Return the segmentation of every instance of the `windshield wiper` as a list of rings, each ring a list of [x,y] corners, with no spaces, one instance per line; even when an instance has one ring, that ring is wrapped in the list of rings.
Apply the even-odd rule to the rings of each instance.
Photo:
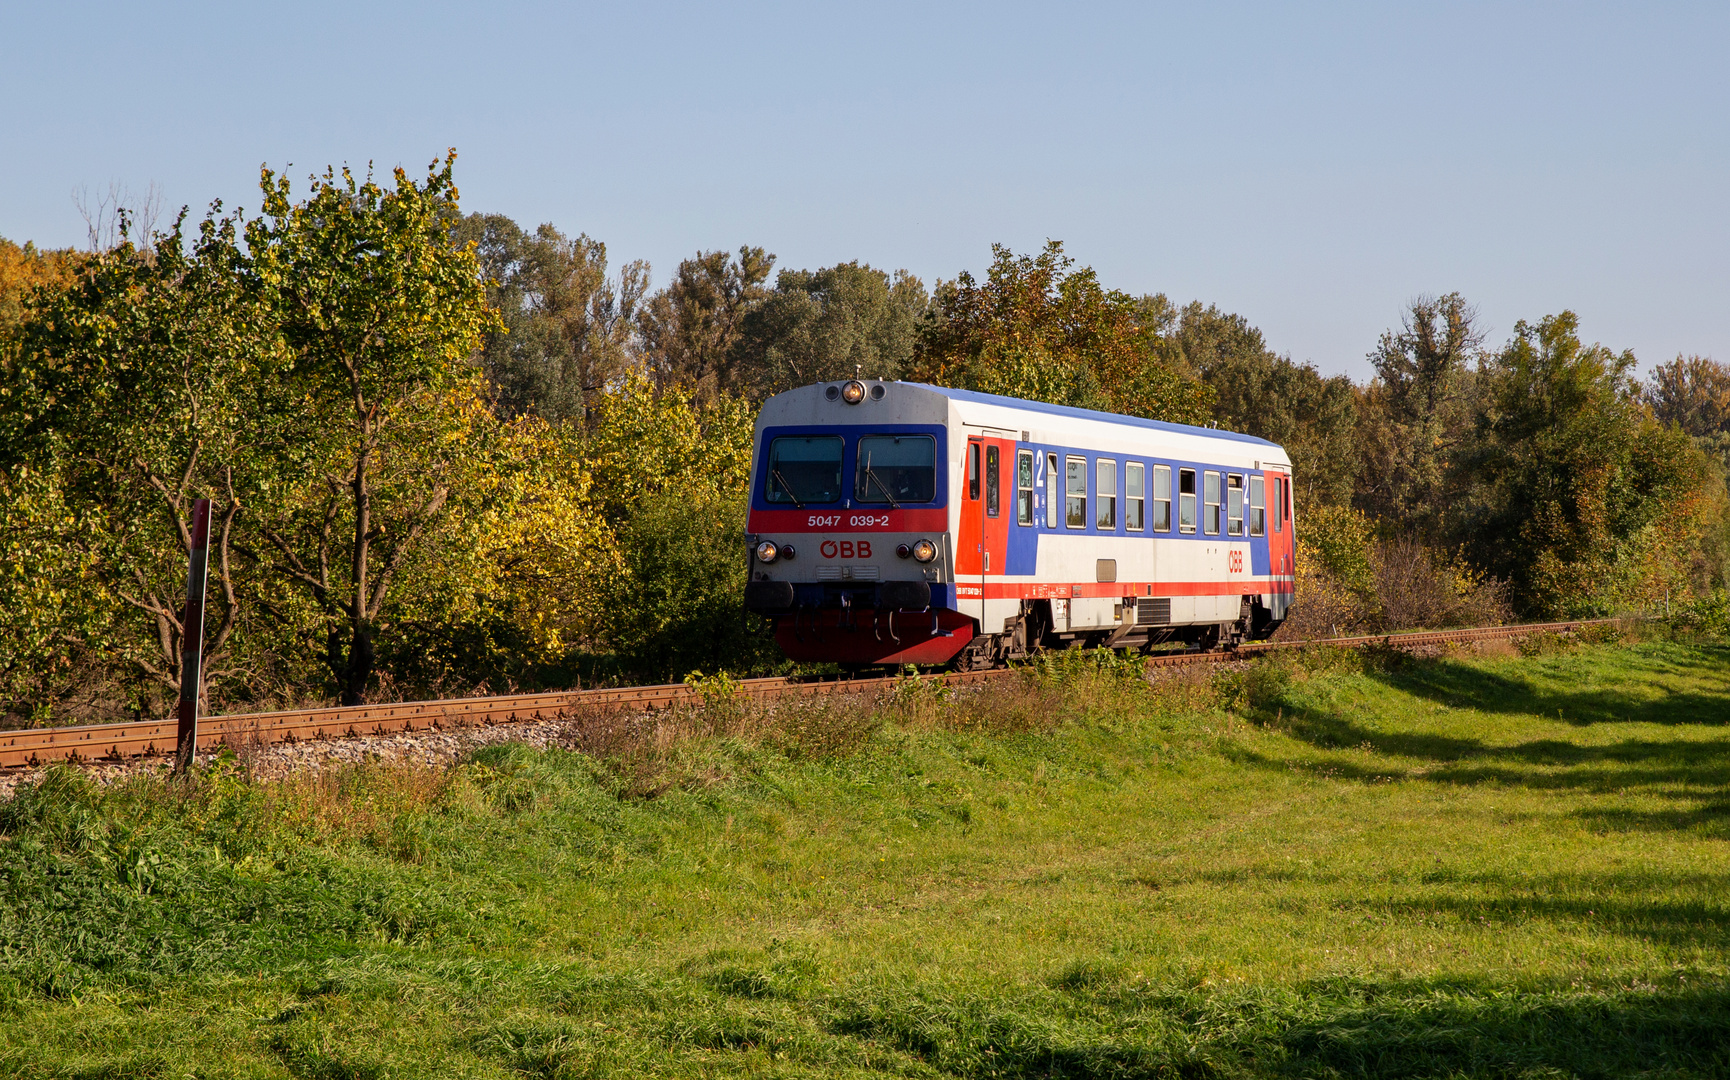
[[[868,479],[876,482],[878,486],[894,509],[899,509],[899,505],[881,478],[876,475],[871,465],[871,456],[868,455],[864,468],[865,473]]]
[[[781,484],[784,492],[794,503],[797,508],[804,509],[804,505],[793,492],[791,487],[778,470],[771,468],[771,474],[774,479]]]

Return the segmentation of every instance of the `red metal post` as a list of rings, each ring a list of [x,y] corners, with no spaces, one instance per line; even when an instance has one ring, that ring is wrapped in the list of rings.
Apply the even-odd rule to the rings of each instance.
[[[195,500],[193,508],[186,603],[182,621],[182,675],[179,693],[176,772],[185,772],[192,765],[196,748],[199,700],[202,671],[203,617],[207,579],[210,506],[209,499]]]

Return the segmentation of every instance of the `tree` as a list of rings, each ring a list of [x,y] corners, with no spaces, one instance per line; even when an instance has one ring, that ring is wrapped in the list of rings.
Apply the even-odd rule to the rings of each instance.
[[[1482,370],[1484,406],[1478,420],[1474,455],[1461,465],[1471,482],[1461,533],[1478,564],[1510,583],[1516,604],[1532,615],[1571,615],[1611,611],[1622,605],[1653,601],[1666,589],[1683,590],[1691,551],[1715,510],[1708,492],[1706,463],[1683,431],[1659,425],[1639,399],[1633,353],[1580,342],[1575,314],[1565,311],[1534,324],[1517,323],[1513,339]]]
[[[1662,423],[1676,425],[1691,436],[1704,437],[1725,430],[1730,423],[1730,366],[1703,357],[1678,355],[1675,360],[1657,365],[1644,391],[1645,399],[1649,402],[1656,418]]]
[[[722,251],[704,252],[681,262],[671,284],[648,299],[639,316],[644,363],[655,384],[660,387],[684,386],[706,397],[740,382],[733,363],[746,316],[770,295],[765,284],[776,257],[759,247],[742,246],[735,260]]]
[[[1422,296],[1412,301],[1402,319],[1401,331],[1386,331],[1369,357],[1378,379],[1363,391],[1360,408],[1358,505],[1381,518],[1408,524],[1430,538],[1442,535],[1453,499],[1450,486],[1452,464],[1470,436],[1475,414],[1475,366],[1482,358],[1482,334],[1475,325],[1476,313],[1457,292],[1438,297]]]
[[[625,264],[616,278],[608,278],[605,245],[584,235],[569,239],[550,224],[542,224],[531,236],[506,216],[476,213],[453,224],[452,233],[458,245],[473,243],[480,269],[487,283],[487,301],[501,314],[502,327],[487,334],[480,358],[495,409],[504,418],[530,413],[549,420],[582,419],[589,396],[618,380],[632,361],[637,313],[647,287],[649,267],[641,260]]]
[[[588,475],[592,478],[591,505],[616,534],[621,571],[607,577],[607,641],[627,673],[643,678],[678,679],[695,669],[747,671],[772,663],[765,639],[748,637],[741,615],[746,574],[743,539],[755,410],[748,401],[726,393],[702,398],[678,387],[658,392],[646,377],[633,375],[597,400],[595,422],[583,441]]]
[[[0,342],[15,334],[34,290],[39,287],[58,288],[69,283],[86,257],[70,249],[40,250],[28,241],[22,247],[0,237]]]
[[[263,526],[264,545],[255,555],[311,597],[320,616],[325,658],[344,705],[362,702],[373,673],[378,622],[399,576],[447,516],[453,489],[466,465],[480,384],[468,359],[500,321],[489,309],[472,249],[454,244],[445,222],[458,216],[452,152],[417,185],[399,168],[392,188],[327,171],[304,202],[292,202],[289,181],[262,170],[263,215],[245,228],[254,284],[293,358],[292,388],[303,407],[281,425],[282,446],[296,448],[303,471],[315,479]]]
[[[1016,256],[1003,245],[993,245],[994,261],[983,284],[964,271],[954,283],[939,283],[933,308],[923,325],[913,365],[914,377],[937,384],[1187,423],[1205,423],[1211,412],[1213,393],[1195,377],[1138,301],[1119,291],[1103,289],[1090,267],[1074,270],[1059,241],[1049,241],[1039,256]]]
[[[206,687],[219,687],[239,673],[227,663],[244,604],[235,555],[238,514],[277,477],[252,436],[272,409],[267,400],[283,358],[240,287],[237,219],[212,214],[189,247],[180,219],[146,251],[133,246],[123,224],[119,244],[85,258],[66,288],[38,291],[24,313],[15,357],[0,395],[7,471],[21,477],[16,493],[55,501],[65,516],[39,515],[43,541],[87,575],[86,604],[122,604],[132,617],[117,619],[109,645],[122,662],[172,695],[180,689],[184,571],[191,542],[187,524],[195,497],[214,500],[211,582],[215,594],[204,637]],[[52,560],[32,570],[53,577]],[[40,479],[29,489],[22,480],[28,474]]]
[[[1285,447],[1293,461],[1295,493],[1308,505],[1339,506],[1349,500],[1353,478],[1353,435],[1357,414],[1352,384],[1346,376],[1323,378],[1312,364],[1297,364],[1270,351],[1261,332],[1240,315],[1222,312],[1215,306],[1192,302],[1175,314],[1164,295],[1144,298],[1144,309],[1161,313],[1166,335],[1176,345],[1188,366],[1196,372],[1217,397],[1213,415],[1221,427],[1268,439]]]
[[[855,376],[898,379],[913,357],[919,320],[929,304],[929,296],[921,280],[902,269],[893,276],[855,261],[813,271],[785,270],[779,274],[775,290],[745,315],[730,364],[736,386],[758,399],[797,386]]]

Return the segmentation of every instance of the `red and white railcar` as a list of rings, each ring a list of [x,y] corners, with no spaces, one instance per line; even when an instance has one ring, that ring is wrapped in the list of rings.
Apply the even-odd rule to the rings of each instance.
[[[853,380],[799,388],[768,399],[758,417],[748,531],[750,570],[745,607],[772,620],[778,643],[793,659],[851,665],[947,664],[980,667],[1043,648],[1082,644],[1141,648],[1175,640],[1203,647],[1270,635],[1284,619],[1293,599],[1293,530],[1290,458],[1277,444],[1242,434],[911,383]]]

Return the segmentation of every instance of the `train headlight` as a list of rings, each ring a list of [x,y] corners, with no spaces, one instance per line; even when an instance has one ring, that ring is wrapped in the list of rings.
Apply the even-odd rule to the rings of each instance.
[[[765,540],[757,545],[755,549],[755,555],[758,562],[766,564],[774,562],[781,553],[775,542]]]
[[[857,380],[853,380],[846,383],[842,390],[841,395],[844,401],[849,404],[858,404],[865,398],[866,389],[863,383]]]
[[[937,551],[936,545],[927,539],[920,539],[913,545],[912,552],[914,559],[921,563],[929,563],[936,557]]]

